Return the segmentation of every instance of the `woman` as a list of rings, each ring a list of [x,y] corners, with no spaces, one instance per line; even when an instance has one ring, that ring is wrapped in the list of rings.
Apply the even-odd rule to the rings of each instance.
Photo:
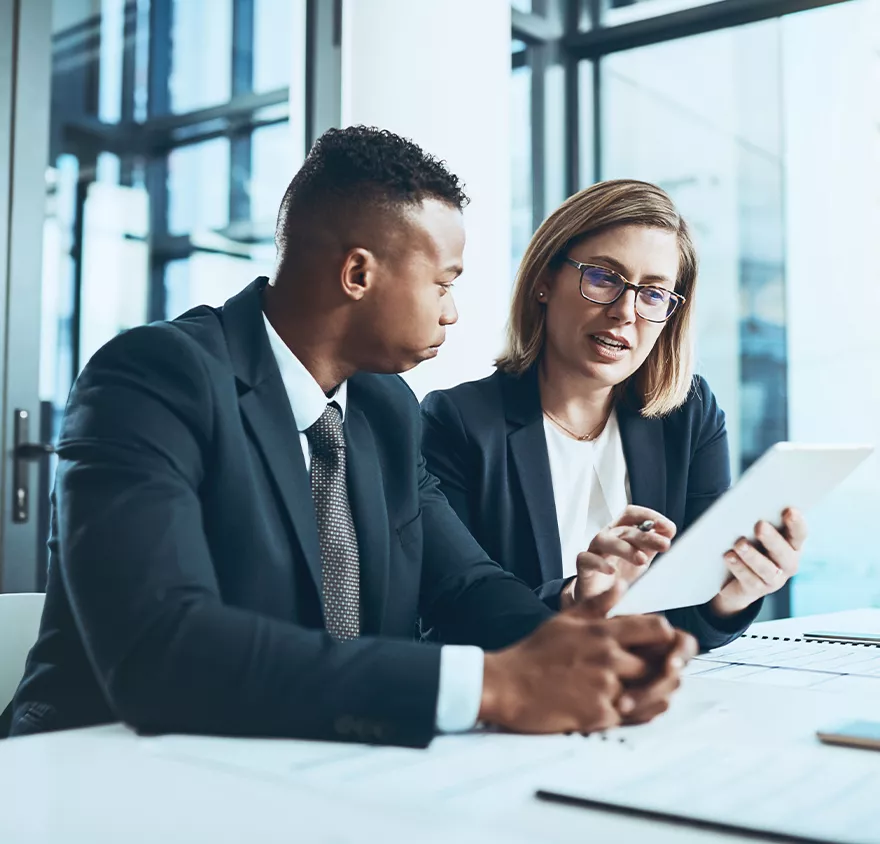
[[[544,222],[528,245],[515,285],[506,347],[492,376],[428,395],[423,402],[423,449],[428,467],[464,523],[495,561],[534,587],[549,604],[562,607],[605,592],[619,578],[631,584],[658,553],[667,550],[676,531],[692,524],[730,485],[729,451],[724,416],[704,378],[693,376],[692,319],[698,260],[687,227],[667,194],[655,185],[625,179],[597,184],[571,197]],[[761,521],[752,540],[740,539],[725,557],[731,578],[707,605],[667,611],[670,622],[694,634],[704,649],[720,646],[738,636],[756,617],[764,596],[779,589],[795,572],[807,527],[799,512],[786,510],[780,531]],[[638,530],[644,520],[654,521],[653,530]]]

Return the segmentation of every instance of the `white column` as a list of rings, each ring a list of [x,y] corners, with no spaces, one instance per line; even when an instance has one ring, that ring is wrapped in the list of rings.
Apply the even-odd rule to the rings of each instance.
[[[465,253],[465,271],[454,290],[461,320],[448,331],[447,342],[436,359],[421,365],[405,376],[417,395],[490,374],[494,357],[500,351],[511,289],[510,240],[509,88],[511,59],[510,0],[344,0],[342,40],[342,125],[365,124],[388,129],[411,139],[442,160],[463,180],[472,202],[465,212],[468,240]]]

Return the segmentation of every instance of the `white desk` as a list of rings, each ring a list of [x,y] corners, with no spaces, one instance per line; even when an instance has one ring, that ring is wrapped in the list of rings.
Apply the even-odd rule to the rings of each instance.
[[[593,739],[574,737],[467,736],[438,738],[427,751],[288,741],[213,739],[177,736],[141,739],[119,725],[0,742],[0,843],[5,844],[87,844],[214,842],[302,842],[397,841],[417,835],[419,842],[448,841],[634,842],[646,840],[660,844],[755,840],[536,801],[532,793],[561,760],[589,763]],[[635,740],[686,725],[688,730],[703,729],[711,743],[713,714],[719,709],[749,725],[760,742],[814,742],[814,728],[842,717],[880,717],[880,701],[848,700],[844,696],[741,684],[689,677],[669,713],[652,724],[626,731]],[[880,609],[759,624],[753,632],[792,636],[818,627],[880,631]]]

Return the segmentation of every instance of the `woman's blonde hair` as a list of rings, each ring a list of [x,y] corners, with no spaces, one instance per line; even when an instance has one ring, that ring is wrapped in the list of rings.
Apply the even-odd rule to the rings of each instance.
[[[612,226],[635,225],[663,229],[677,234],[680,253],[679,270],[675,290],[686,298],[670,319],[644,363],[619,389],[634,387],[644,417],[666,415],[684,403],[690,391],[693,378],[693,343],[691,322],[698,265],[696,253],[687,225],[666,192],[652,184],[634,180],[614,180],[598,183],[570,197],[544,221],[530,241],[517,273],[507,330],[506,348],[496,362],[498,369],[514,374],[522,374],[538,360],[545,343],[545,310],[535,295],[538,282],[557,266],[575,244]]]

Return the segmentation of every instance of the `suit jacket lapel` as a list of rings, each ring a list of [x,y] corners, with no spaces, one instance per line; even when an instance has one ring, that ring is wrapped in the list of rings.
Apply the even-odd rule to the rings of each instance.
[[[635,408],[621,401],[618,411],[618,421],[623,448],[628,470],[632,503],[666,513],[666,463],[664,429],[662,420],[657,418],[648,419],[641,416]]]
[[[262,277],[225,304],[221,313],[228,346],[236,378],[242,415],[261,453],[267,470],[275,485],[279,497],[290,519],[319,596],[322,596],[321,555],[313,501],[295,419],[263,325],[261,294],[267,280]]]
[[[347,447],[347,475],[351,509],[357,535],[361,565],[361,633],[375,635],[381,632],[388,592],[389,570],[389,547],[388,516],[383,493],[381,469],[373,433],[363,413],[355,406],[356,392],[351,381],[344,425]]]
[[[562,557],[554,495],[537,379],[537,371],[535,367],[519,377],[504,375],[502,383],[505,411],[508,427],[508,444],[520,482],[535,540],[542,579],[546,582],[562,577]]]

